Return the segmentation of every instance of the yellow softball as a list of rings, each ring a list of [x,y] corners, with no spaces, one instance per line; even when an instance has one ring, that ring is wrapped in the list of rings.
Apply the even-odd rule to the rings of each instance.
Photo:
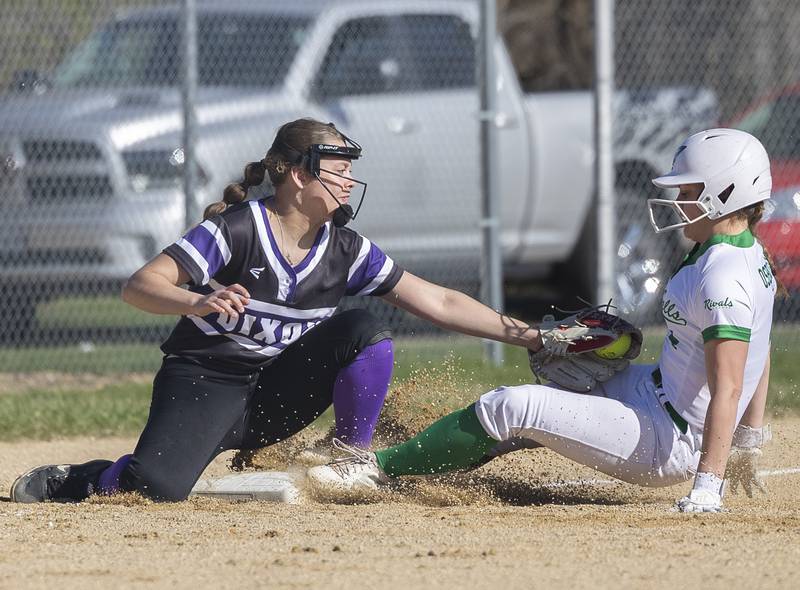
[[[631,336],[627,333],[621,335],[618,339],[602,348],[596,350],[595,354],[600,357],[606,359],[618,359],[623,357],[630,348],[632,343]]]

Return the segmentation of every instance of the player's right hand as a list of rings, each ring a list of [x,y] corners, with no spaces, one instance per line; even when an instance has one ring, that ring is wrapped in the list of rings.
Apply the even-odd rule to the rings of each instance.
[[[693,489],[689,495],[677,501],[675,510],[686,513],[703,513],[710,512],[717,513],[722,511],[722,497],[718,493],[708,490]]]
[[[248,291],[244,287],[237,283],[203,296],[190,306],[188,315],[204,316],[213,313],[218,313],[227,315],[233,318],[238,318],[239,314],[244,312],[245,308],[250,302],[250,296]]]

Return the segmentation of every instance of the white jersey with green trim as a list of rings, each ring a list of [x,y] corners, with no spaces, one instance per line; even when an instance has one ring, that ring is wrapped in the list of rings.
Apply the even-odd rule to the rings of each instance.
[[[697,244],[667,284],[662,303],[662,311],[667,330],[659,365],[661,370],[664,394],[675,409],[697,431],[702,432],[710,397],[705,361],[704,343],[714,339],[734,339],[749,342],[742,393],[737,413],[737,425],[754,394],[764,369],[768,354],[776,283],[762,247],[747,229],[739,235],[716,235],[702,244]]]

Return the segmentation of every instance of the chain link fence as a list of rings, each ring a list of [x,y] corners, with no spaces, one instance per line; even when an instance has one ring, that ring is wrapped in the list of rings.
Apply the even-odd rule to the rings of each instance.
[[[186,230],[184,215],[181,89],[182,79],[182,8],[153,1],[9,1],[0,24],[0,84],[3,88],[0,110],[0,365],[73,367],[77,352],[121,351],[137,369],[132,343],[147,343],[142,366],[151,366],[156,343],[167,335],[176,319],[139,312],[118,300],[119,287],[130,274]],[[286,3],[253,1],[198,2],[197,162],[199,166],[198,207],[220,199],[225,185],[241,180],[245,163],[263,158],[280,124],[304,116],[333,122],[364,146],[365,157],[356,164],[355,176],[369,181],[369,193],[355,226],[403,266],[438,282],[478,295],[480,244],[480,184],[476,72],[477,4],[468,2],[433,11],[420,2],[405,12],[374,7],[355,16],[329,10],[314,0]],[[381,301],[368,303],[401,334],[426,329]],[[119,364],[95,353],[96,365],[85,368],[100,371]],[[268,195],[270,186],[251,189],[251,199]]]
[[[800,222],[800,93],[797,83],[800,60],[800,39],[795,33],[800,22],[800,14],[795,3],[787,0],[741,0],[698,2],[687,0],[628,0],[616,3],[615,37],[616,86],[633,97],[646,95],[661,87],[683,88],[686,99],[680,108],[701,109],[696,114],[706,113],[671,139],[659,135],[650,108],[623,122],[623,113],[630,113],[629,106],[617,110],[616,150],[623,153],[629,145],[645,148],[663,140],[676,148],[684,135],[703,129],[703,117],[708,126],[730,126],[750,132],[762,140],[772,161],[774,199],[758,229],[758,236],[774,256],[780,278],[790,294],[776,303],[776,322],[796,322],[800,311],[796,294],[800,285],[800,239],[796,230]],[[659,321],[661,288],[688,248],[679,231],[656,236],[649,228],[645,198],[662,196],[648,179],[669,169],[671,161],[665,161],[660,171],[627,166],[622,158],[617,169],[620,244],[617,279],[620,301],[641,320]],[[627,123],[640,118],[632,128]]]
[[[157,342],[170,331],[175,318],[141,313],[118,300],[120,282],[186,229],[184,215],[181,93],[181,10],[153,0],[6,0],[0,27],[0,346],[1,370],[148,371],[158,363]],[[368,198],[355,226],[401,264],[424,277],[478,295],[480,240],[480,195],[478,95],[476,83],[477,2],[408,2],[399,13],[373,2],[372,13],[348,17],[347,10],[314,0],[291,3],[238,0],[226,3],[198,1],[198,206],[218,200],[226,183],[240,180],[244,163],[262,158],[280,124],[303,115],[333,121],[365,147],[365,157],[356,164],[356,176],[369,182]],[[645,198],[659,195],[648,179],[669,168],[674,149],[686,134],[718,123],[745,128],[763,140],[774,161],[775,204],[760,227],[760,236],[774,255],[790,297],[779,302],[776,318],[792,322],[798,315],[796,292],[800,284],[800,250],[794,230],[800,205],[795,186],[800,185],[799,90],[793,89],[800,51],[796,30],[800,14],[788,0],[737,0],[708,2],[627,0],[616,5],[616,56],[615,143],[619,236],[616,281],[620,306],[641,323],[660,321],[660,289],[687,248],[677,233],[655,236],[648,223]],[[587,0],[498,0],[502,32],[525,91],[586,90],[591,86],[591,2]],[[431,328],[378,301],[369,305],[389,320],[397,334],[417,333]],[[267,186],[251,190],[251,199],[268,194]],[[504,176],[513,180],[520,170],[505,170]]]

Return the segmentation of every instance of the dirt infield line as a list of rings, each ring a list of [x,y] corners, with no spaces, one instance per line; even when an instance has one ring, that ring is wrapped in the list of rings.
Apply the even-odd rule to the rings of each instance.
[[[555,489],[580,486],[590,486],[597,485],[601,486],[614,485],[618,485],[622,482],[618,480],[613,480],[590,478],[592,479],[578,479],[555,482],[545,483],[541,485],[542,488],[551,489]],[[800,467],[790,467],[786,468],[759,470],[758,474],[763,477],[768,477],[789,475],[800,474]]]
[[[767,477],[772,476],[791,475],[800,473],[800,467],[791,467],[789,468],[785,468],[766,470],[760,470],[758,473],[759,475]]]

